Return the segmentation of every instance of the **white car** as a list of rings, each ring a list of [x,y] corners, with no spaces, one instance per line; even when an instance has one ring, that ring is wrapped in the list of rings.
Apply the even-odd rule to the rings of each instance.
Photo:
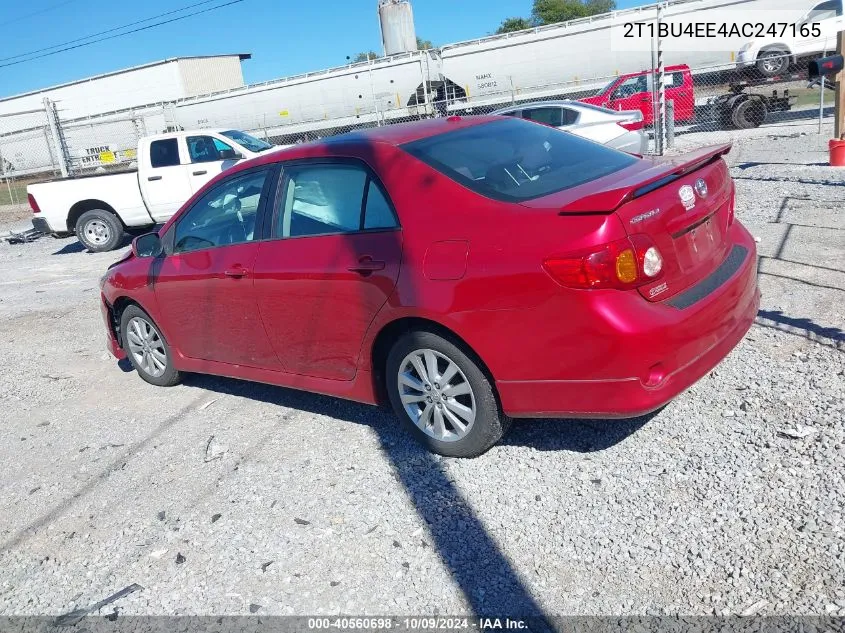
[[[643,154],[647,151],[649,140],[644,130],[643,117],[641,111],[617,111],[589,104],[566,100],[526,103],[504,108],[491,113],[497,115],[515,116],[554,127],[603,144],[622,151],[634,154]]]
[[[772,37],[760,38],[748,42],[737,52],[737,68],[756,67],[763,76],[772,77],[784,73],[801,58],[821,56],[825,53],[836,49],[838,32],[845,29],[845,18],[843,18],[843,0],[826,0],[815,5],[799,20],[779,38]]]

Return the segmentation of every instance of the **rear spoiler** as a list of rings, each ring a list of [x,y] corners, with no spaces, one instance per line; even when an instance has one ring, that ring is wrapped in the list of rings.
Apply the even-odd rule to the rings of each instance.
[[[559,210],[560,215],[572,213],[591,213],[602,214],[611,213],[627,202],[643,196],[709,164],[714,162],[730,152],[732,143],[706,147],[680,156],[667,158],[655,157],[654,167],[649,170],[646,178],[587,195],[566,205]]]

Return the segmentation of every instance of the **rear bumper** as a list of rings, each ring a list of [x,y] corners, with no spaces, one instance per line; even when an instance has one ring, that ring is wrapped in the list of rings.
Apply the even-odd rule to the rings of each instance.
[[[36,216],[31,219],[32,227],[42,233],[50,235],[54,237],[66,237],[72,234],[72,233],[65,230],[63,231],[59,231],[53,230],[45,218]]]
[[[738,344],[754,322],[760,303],[760,295],[756,280],[756,252],[753,241],[742,240],[747,251],[744,261],[732,276],[692,305],[682,309],[660,304],[650,306],[661,311],[662,327],[635,332],[628,328],[619,339],[631,341],[615,349],[615,353],[625,357],[628,365],[632,356],[642,360],[631,377],[583,380],[553,380],[496,381],[504,413],[513,417],[627,418],[645,414],[664,406],[708,373]],[[674,323],[666,321],[667,310],[671,310]],[[611,357],[606,359],[609,365],[617,364],[617,359]],[[736,232],[747,236],[747,232],[738,226]]]
[[[115,334],[112,318],[111,308],[106,301],[105,297],[101,294],[100,309],[106,329],[106,349],[116,358],[120,360],[126,357],[124,350],[120,346]]]
[[[41,217],[33,217],[31,221],[34,229],[42,233],[49,234],[54,233],[45,219]]]

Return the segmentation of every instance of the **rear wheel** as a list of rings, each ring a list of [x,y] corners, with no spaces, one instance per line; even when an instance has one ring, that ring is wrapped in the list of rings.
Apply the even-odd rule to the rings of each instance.
[[[91,252],[103,252],[115,249],[118,245],[123,235],[123,226],[115,215],[106,210],[94,209],[83,213],[77,221],[75,231],[79,241]]]
[[[180,373],[174,368],[170,348],[163,336],[149,315],[136,305],[129,305],[123,312],[121,316],[121,338],[125,350],[130,361],[142,379],[157,386],[172,386],[178,384],[181,379]]]
[[[500,412],[492,386],[474,358],[454,343],[434,333],[425,331],[413,331],[404,335],[395,343],[388,356],[386,366],[386,388],[395,413],[415,437],[431,451],[442,455],[456,457],[473,457],[484,453],[502,437],[510,425],[510,420]]]
[[[785,51],[779,50],[762,51],[758,56],[757,61],[757,69],[763,76],[768,77],[779,75],[787,71],[790,64],[789,54]]]

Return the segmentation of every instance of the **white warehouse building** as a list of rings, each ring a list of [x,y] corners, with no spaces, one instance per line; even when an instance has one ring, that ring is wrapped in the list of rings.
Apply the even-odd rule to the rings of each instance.
[[[45,97],[56,103],[62,119],[76,119],[156,103],[170,102],[184,98],[242,87],[244,83],[241,61],[251,58],[250,54],[227,54],[223,55],[180,57],[162,60],[74,81],[17,95],[0,98],[0,116],[43,108],[43,101]]]

